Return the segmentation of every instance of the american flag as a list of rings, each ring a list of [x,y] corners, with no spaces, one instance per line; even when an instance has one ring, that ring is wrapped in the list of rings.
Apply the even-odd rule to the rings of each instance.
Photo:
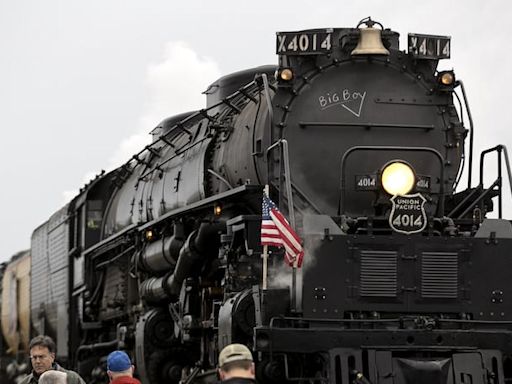
[[[304,254],[301,244],[301,240],[283,215],[278,209],[274,202],[273,202],[265,195],[263,195],[262,206],[261,240],[261,244],[280,247],[284,247],[285,251],[285,261],[291,266],[293,266],[295,260],[297,260],[297,266],[301,268]]]

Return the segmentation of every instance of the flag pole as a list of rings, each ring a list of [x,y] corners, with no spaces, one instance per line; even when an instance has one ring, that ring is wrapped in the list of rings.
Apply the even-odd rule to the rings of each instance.
[[[264,245],[263,248],[262,260],[263,264],[262,279],[262,289],[265,290],[267,289],[267,284],[268,256],[268,245]]]
[[[262,289],[265,290],[267,289],[267,285],[268,265],[268,245],[264,245],[263,247],[262,262]],[[269,186],[267,183],[264,188],[264,193],[267,198],[269,194]]]
[[[292,311],[298,312],[296,311],[298,311],[296,303],[296,292],[297,286],[296,281],[297,275],[298,261],[298,257],[296,256],[293,262],[292,277],[292,288],[291,305]]]
[[[292,267],[292,281],[291,304],[291,310],[295,312],[299,311],[298,310],[297,305],[297,278],[298,260],[298,256],[295,256]],[[293,229],[295,229],[295,219],[293,211],[293,209],[289,209],[289,213],[290,223]]]

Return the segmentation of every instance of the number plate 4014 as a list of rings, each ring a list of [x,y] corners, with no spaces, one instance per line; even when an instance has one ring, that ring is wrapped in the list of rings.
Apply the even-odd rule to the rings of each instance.
[[[408,52],[413,56],[420,59],[431,59],[433,60],[450,58],[450,44],[451,38],[447,36],[422,35],[418,34],[408,34]]]
[[[301,32],[277,32],[276,49],[276,53],[280,55],[300,55],[323,54],[328,53],[332,51],[331,32],[309,31],[305,31]]]

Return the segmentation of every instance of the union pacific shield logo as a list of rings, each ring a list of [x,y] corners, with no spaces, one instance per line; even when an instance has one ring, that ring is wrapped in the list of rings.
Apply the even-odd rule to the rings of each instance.
[[[390,200],[392,203],[392,210],[389,217],[389,223],[391,228],[395,231],[400,233],[409,234],[421,232],[426,228],[427,222],[427,218],[424,206],[426,199],[419,193],[401,196],[397,195],[393,196]]]

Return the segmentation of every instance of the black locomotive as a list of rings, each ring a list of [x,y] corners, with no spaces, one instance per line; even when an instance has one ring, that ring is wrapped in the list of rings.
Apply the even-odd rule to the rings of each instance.
[[[2,304],[12,311],[13,305],[30,313],[30,326],[2,313],[5,352],[0,365],[13,377],[27,367],[21,363],[29,336],[45,332],[58,340],[58,358],[93,383],[104,381],[106,355],[115,348],[130,351],[143,384],[212,382],[218,351],[229,342],[249,344],[257,360],[258,380],[262,383],[305,382],[398,384],[407,383],[503,383],[512,379],[512,308],[508,311],[510,257],[512,226],[502,218],[502,164],[510,180],[507,152],[501,145],[481,153],[479,180],[473,183],[473,128],[463,84],[452,71],[437,70],[438,61],[450,57],[450,37],[409,33],[407,51],[399,50],[399,35],[367,18],[355,28],[319,29],[277,33],[278,65],[260,67],[224,76],[207,89],[207,108],[166,119],[152,131],[153,141],[124,165],[89,182],[74,199],[33,232],[30,252],[17,256],[4,270]],[[301,237],[305,251],[303,268],[291,268],[283,262],[283,249],[270,247],[268,272],[263,266],[260,234],[263,186],[269,185],[270,195]],[[13,273],[23,260],[30,260],[30,300],[19,300],[22,272]],[[498,160],[493,183],[485,187],[483,180],[490,155]],[[465,164],[469,175],[466,189],[455,193]],[[498,219],[487,218],[497,204]]]

